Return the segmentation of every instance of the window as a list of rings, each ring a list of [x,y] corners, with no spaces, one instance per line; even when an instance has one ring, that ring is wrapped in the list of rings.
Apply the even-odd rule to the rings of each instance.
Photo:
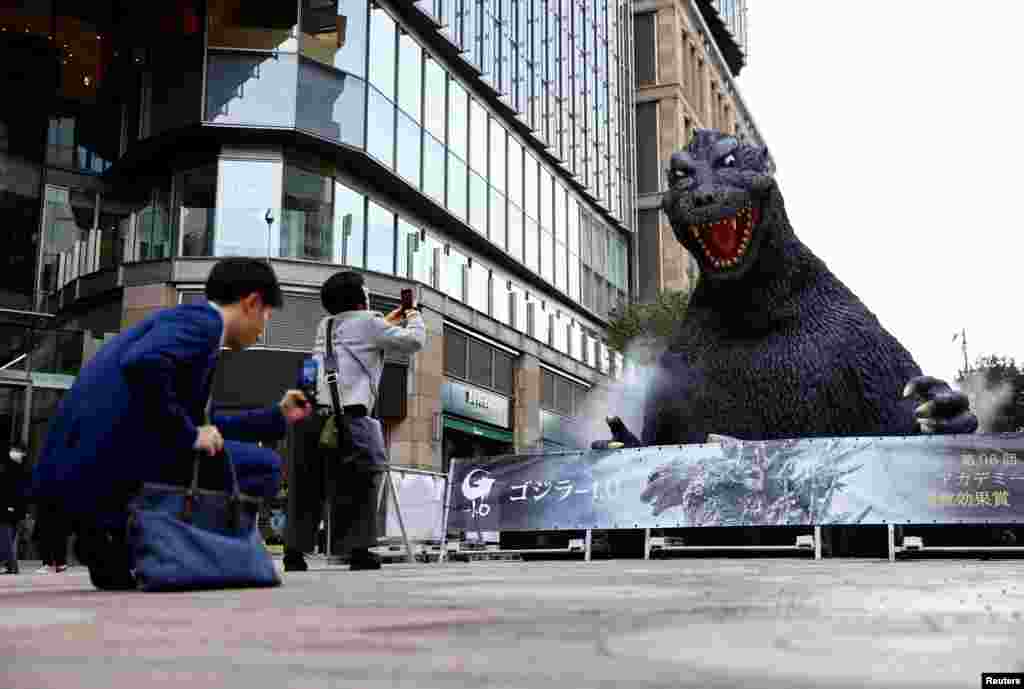
[[[269,160],[244,160],[220,159],[218,171],[220,193],[216,223],[213,255],[218,256],[269,256],[278,255],[279,243],[275,238],[273,227],[267,228],[266,217],[268,210],[275,223],[280,222],[280,211],[282,162]]]
[[[296,126],[333,141],[338,141],[362,149],[365,144],[365,113],[366,83],[360,79],[304,59],[300,63],[297,89]]]
[[[396,144],[397,172],[415,187],[420,188],[421,148],[422,144],[421,139],[422,130],[416,122],[402,111],[397,111],[397,139]]]
[[[436,239],[431,236],[421,232],[419,240],[412,243],[413,271],[414,279],[437,289],[437,283],[435,279],[436,271],[435,257],[441,252],[442,246]]]
[[[477,261],[473,261],[469,275],[470,281],[468,288],[469,305],[481,313],[489,315],[490,270]]]
[[[476,385],[494,390],[510,397],[513,390],[513,356],[451,327],[446,327],[444,331],[444,370],[446,375],[464,380]]]
[[[369,88],[367,143],[367,152],[389,168],[394,168],[395,107],[374,88]]]
[[[492,317],[496,320],[506,325],[510,325],[510,310],[508,281],[495,275],[492,279],[492,289],[493,293],[492,304]]]
[[[523,214],[520,208],[510,203],[508,207],[508,253],[514,258],[521,262],[524,260],[523,255]]]
[[[490,201],[489,212],[490,216],[489,229],[489,237],[492,243],[504,250],[507,245],[506,226],[505,221],[506,215],[506,200],[503,194],[496,189],[490,188]]]
[[[388,100],[395,101],[396,51],[396,29],[395,22],[385,10],[374,5],[370,16],[369,71],[369,80]]]
[[[656,48],[655,44],[656,24],[656,13],[646,13],[636,15],[634,21],[635,41],[634,39],[636,74],[636,79],[639,86],[655,85],[656,81]]]
[[[213,240],[214,218],[216,204],[217,168],[216,163],[182,173],[179,178],[179,230],[182,236],[182,256],[211,256],[213,251]]]
[[[445,249],[443,276],[443,291],[451,297],[465,303],[466,297],[464,286],[464,268],[468,263],[467,257],[450,246]]]
[[[260,53],[220,53],[211,51],[208,56],[206,120],[217,123],[295,127],[298,93],[298,59],[296,55],[283,54],[270,56]]]
[[[482,175],[487,176],[487,157],[489,144],[487,127],[488,123],[488,116],[483,107],[474,99],[470,99],[470,125],[469,130],[470,152],[470,165],[473,170]]]
[[[370,201],[368,205],[369,209],[367,220],[367,256],[366,269],[389,274],[395,271],[395,214]]]
[[[637,104],[637,131],[650,134],[638,137],[637,144],[637,167],[638,171],[637,188],[639,194],[659,192],[660,169],[658,160],[657,117],[657,102],[648,102]]]
[[[491,117],[489,130],[490,144],[490,182],[500,192],[505,192],[506,168],[506,142],[507,136],[502,124],[497,120]]]
[[[488,187],[483,177],[470,170],[469,177],[470,188],[469,205],[469,222],[476,231],[485,236],[487,235],[488,201]]]
[[[421,123],[422,97],[423,63],[422,49],[412,36],[402,31],[399,40],[398,106],[417,123]]]
[[[510,201],[520,207],[522,207],[523,151],[521,144],[513,138],[509,136],[508,141],[508,196]]]
[[[584,411],[584,401],[588,388],[565,377],[557,374],[547,369],[541,369],[541,408],[550,411],[569,417],[582,415]]]
[[[651,301],[656,297],[660,284],[661,267],[659,258],[660,254],[659,221],[660,209],[639,209],[638,214],[638,233],[637,242],[639,249],[639,296],[642,301]]]
[[[427,57],[425,61],[425,76],[424,91],[425,109],[424,116],[427,129],[437,141],[444,144],[446,132],[446,75],[442,67],[435,61]]]
[[[463,160],[450,151],[448,155],[447,202],[448,209],[459,218],[465,220],[467,211],[467,168]]]
[[[450,151],[463,160],[467,160],[468,126],[468,96],[462,86],[453,78],[449,77],[448,82],[448,144]]]
[[[324,0],[302,0],[300,43],[301,54],[323,64],[340,69],[359,77],[366,77],[366,42],[368,9],[366,0],[339,0]]]
[[[524,210],[528,217],[536,219],[539,217],[538,212],[538,189],[537,166],[536,161],[531,154],[526,153],[523,160],[523,166],[524,176],[523,180],[524,188]]]
[[[333,257],[333,212],[332,208],[333,178],[286,164],[284,170],[284,195],[279,234],[280,248],[277,255],[284,257],[331,261]]]
[[[538,219],[541,226],[550,230],[554,229],[552,223],[553,215],[552,178],[550,173],[542,167],[540,169],[540,191],[539,195],[540,207]]]
[[[424,145],[423,176],[422,180],[424,192],[440,205],[445,205],[445,181],[446,155],[444,145],[430,134],[425,132],[423,137]]]
[[[539,252],[539,241],[538,228],[536,222],[527,216],[524,222],[524,257],[523,262],[529,269],[536,273],[540,273],[538,250]]]
[[[345,266],[359,268],[364,267],[365,229],[364,196],[335,181],[334,190],[334,227],[340,235],[335,250],[335,262]]]
[[[415,272],[416,252],[419,242],[420,229],[399,217],[398,222],[397,245],[396,258],[397,262],[396,275],[407,279],[416,279]]]

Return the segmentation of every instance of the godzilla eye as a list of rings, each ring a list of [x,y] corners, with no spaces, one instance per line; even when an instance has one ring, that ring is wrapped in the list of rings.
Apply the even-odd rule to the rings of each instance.
[[[735,164],[735,158],[733,154],[728,154],[722,161],[722,165],[725,167],[733,167]]]

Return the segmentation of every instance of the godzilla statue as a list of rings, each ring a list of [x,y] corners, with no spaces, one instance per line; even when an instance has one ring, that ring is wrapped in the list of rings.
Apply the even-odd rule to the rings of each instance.
[[[868,435],[909,435],[919,433],[973,433],[979,424],[965,396],[939,379],[924,376],[906,349],[885,329],[863,303],[797,238],[786,215],[782,195],[768,169],[766,149],[745,144],[716,130],[698,130],[687,148],[671,156],[669,186],[662,204],[677,238],[697,260],[701,272],[685,316],[659,362],[646,396],[643,430],[639,439],[617,418],[608,418],[613,440],[595,442],[595,448],[704,442],[711,433],[749,440]]]

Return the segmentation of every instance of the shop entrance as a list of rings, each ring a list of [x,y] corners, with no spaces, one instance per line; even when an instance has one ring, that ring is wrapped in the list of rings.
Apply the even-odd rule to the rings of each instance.
[[[514,453],[513,433],[480,422],[471,422],[445,415],[444,420],[443,451],[443,472],[448,473],[451,459],[481,458],[505,455]]]

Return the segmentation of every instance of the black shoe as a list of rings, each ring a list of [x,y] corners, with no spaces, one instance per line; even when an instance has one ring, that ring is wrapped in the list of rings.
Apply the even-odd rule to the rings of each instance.
[[[137,582],[132,570],[132,563],[128,545],[123,538],[104,530],[90,529],[80,533],[76,541],[75,556],[80,562],[88,567],[91,581],[97,589],[109,591],[124,591],[137,589]]]
[[[382,565],[380,558],[368,550],[353,550],[350,559],[350,571],[373,570],[377,570],[381,569]]]
[[[304,572],[308,570],[308,565],[301,551],[287,550],[283,559],[284,567],[286,572]]]

